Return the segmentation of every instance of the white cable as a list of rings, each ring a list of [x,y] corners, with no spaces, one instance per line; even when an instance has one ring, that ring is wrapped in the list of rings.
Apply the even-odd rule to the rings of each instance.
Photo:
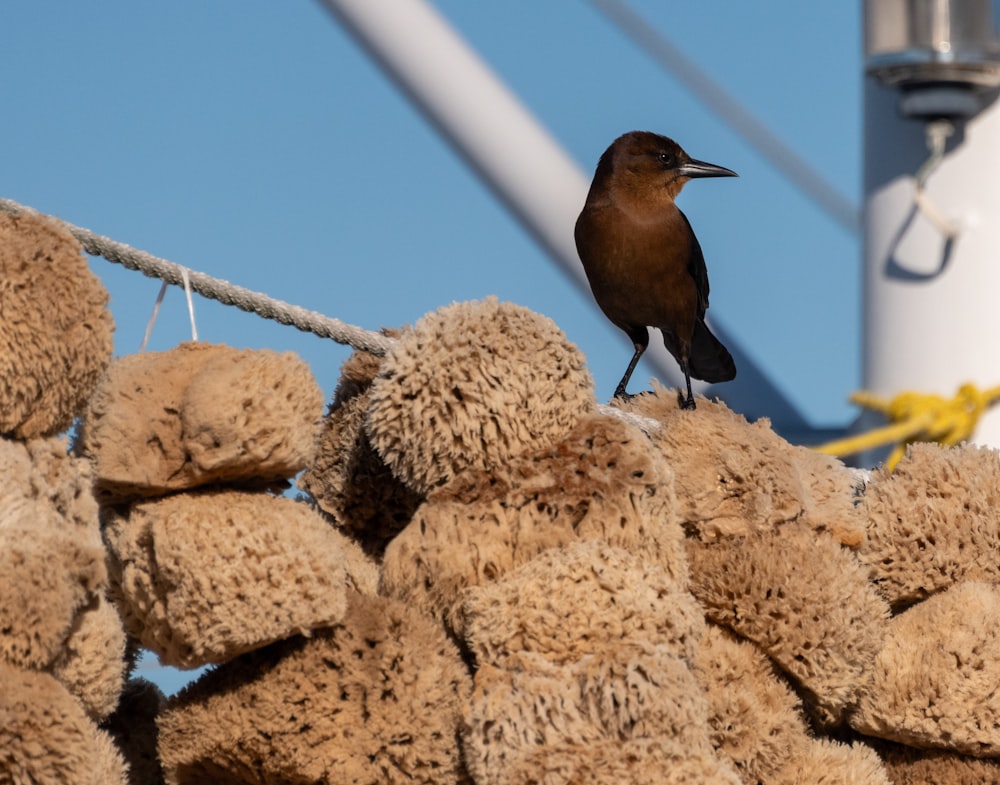
[[[938,168],[945,156],[947,141],[954,132],[954,126],[950,121],[941,119],[928,122],[925,129],[927,145],[930,152],[929,156],[916,173],[914,200],[917,206],[929,221],[948,239],[954,239],[961,231],[962,227],[960,223],[945,216],[931,200],[926,191],[926,183],[932,173]]]
[[[164,299],[168,284],[164,281],[161,286],[150,317],[147,324],[139,349],[139,353],[145,352],[155,323],[157,319],[161,305]]]

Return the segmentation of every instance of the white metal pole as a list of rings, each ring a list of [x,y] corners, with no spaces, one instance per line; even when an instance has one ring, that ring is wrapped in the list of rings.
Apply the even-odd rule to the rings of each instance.
[[[885,87],[869,75],[865,87],[865,188],[863,387],[886,397],[908,390],[951,396],[965,381],[986,387],[1000,384],[1000,152],[1000,103],[995,102],[966,123],[958,123],[943,161],[927,180],[925,192],[938,211],[959,229],[951,242],[915,204],[915,174],[928,157],[924,122],[902,117],[897,108],[900,91]],[[994,410],[981,421],[974,441],[1000,447],[1000,411]]]

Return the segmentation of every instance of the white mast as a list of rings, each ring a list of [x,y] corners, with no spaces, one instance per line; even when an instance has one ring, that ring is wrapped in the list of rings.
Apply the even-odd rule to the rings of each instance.
[[[863,387],[887,398],[907,390],[951,396],[967,381],[985,388],[1000,384],[1000,109],[994,85],[1000,76],[996,25],[989,0],[958,0],[915,3],[904,0],[867,0],[865,9],[867,70],[865,85]],[[993,410],[979,424],[975,441],[1000,447],[1000,410]]]

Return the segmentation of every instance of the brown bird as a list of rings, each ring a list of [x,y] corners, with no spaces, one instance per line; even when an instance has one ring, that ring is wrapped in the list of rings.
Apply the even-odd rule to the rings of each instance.
[[[634,131],[617,138],[601,156],[584,207],[575,226],[576,246],[597,303],[608,318],[630,337],[636,350],[613,397],[631,399],[626,389],[630,376],[649,342],[648,327],[660,328],[667,349],[677,361],[685,377],[687,396],[677,393],[681,408],[696,408],[691,388],[691,377],[712,383],[733,380],[737,370],[726,347],[712,334],[703,319],[709,303],[709,282],[702,250],[688,220],[673,201],[690,178],[738,176],[727,168],[692,159],[675,141],[655,133]]]

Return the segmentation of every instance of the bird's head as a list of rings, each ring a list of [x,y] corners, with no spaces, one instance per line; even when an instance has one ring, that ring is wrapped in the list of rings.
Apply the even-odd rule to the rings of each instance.
[[[663,188],[670,199],[675,198],[689,179],[711,177],[739,176],[727,168],[691,158],[674,140],[661,135],[644,131],[632,131],[621,136],[602,154],[596,175],[610,178],[617,185],[650,193]]]

